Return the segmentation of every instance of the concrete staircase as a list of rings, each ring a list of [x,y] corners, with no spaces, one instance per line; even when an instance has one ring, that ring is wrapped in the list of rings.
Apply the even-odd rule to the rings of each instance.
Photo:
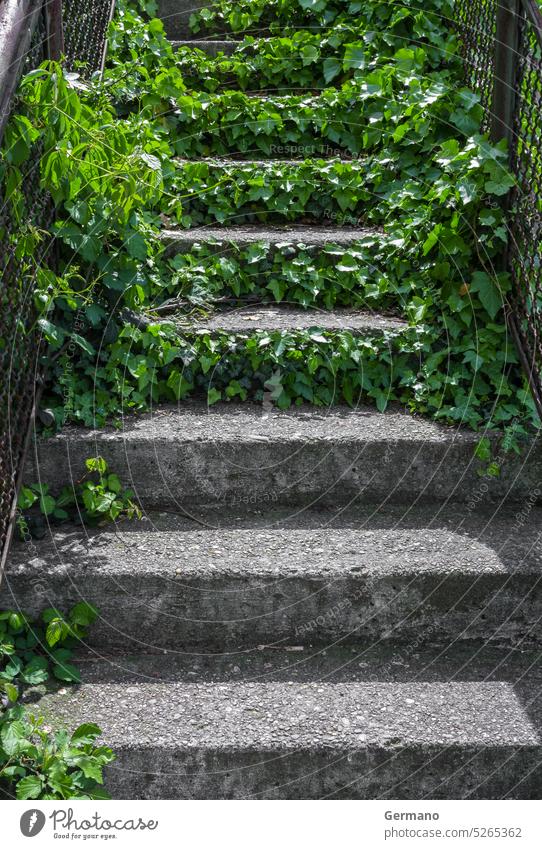
[[[542,446],[531,442],[522,456],[505,462],[500,477],[486,476],[473,454],[480,434],[436,424],[398,410],[299,407],[284,413],[265,401],[263,405],[186,402],[122,422],[122,428],[87,431],[68,427],[55,437],[38,442],[26,479],[46,481],[52,490],[80,477],[87,456],[102,455],[140,501],[145,520],[100,530],[64,526],[41,542],[14,545],[0,604],[33,612],[86,599],[100,608],[100,618],[81,654],[84,685],[44,696],[39,707],[56,722],[97,721],[119,757],[108,773],[108,790],[119,798],[539,798],[542,787],[540,664],[542,597],[541,509],[535,504],[542,477]],[[350,245],[366,231],[299,226],[287,228],[208,228],[163,234],[173,252],[187,252],[198,242],[245,245],[255,241]],[[279,330],[303,326],[307,314],[259,306],[216,317],[189,332],[243,332],[246,322]],[[234,51],[234,40],[189,41],[188,13],[203,3],[162,0],[160,10],[170,38],[211,53]],[[322,326],[346,328],[358,334],[402,333],[402,321],[384,316],[336,313],[318,317]]]

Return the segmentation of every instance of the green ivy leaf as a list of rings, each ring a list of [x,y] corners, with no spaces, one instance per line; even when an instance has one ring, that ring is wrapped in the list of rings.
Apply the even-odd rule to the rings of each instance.
[[[87,723],[79,726],[72,734],[71,739],[72,744],[85,745],[94,743],[96,739],[101,735],[101,730],[98,725],[91,723]]]
[[[0,731],[0,738],[2,746],[6,754],[10,757],[22,752],[31,745],[27,738],[27,727],[21,720],[9,721],[3,721]]]
[[[212,387],[208,391],[207,399],[209,405],[212,405],[220,400],[223,394],[218,390]]]
[[[48,678],[48,660],[43,657],[36,656],[26,665],[21,673],[21,677],[24,682],[28,684],[37,684],[45,682]]]
[[[503,305],[503,298],[496,282],[494,278],[484,272],[475,272],[472,277],[469,291],[477,293],[480,300],[484,308],[493,320]]]
[[[70,621],[76,624],[84,627],[88,627],[96,620],[98,613],[97,608],[87,602],[80,602],[71,609],[69,616]]]
[[[81,679],[80,672],[73,664],[64,661],[61,663],[53,665],[52,672],[56,678],[63,681],[75,683],[80,683]]]
[[[29,775],[17,782],[16,787],[16,798],[20,800],[33,799],[38,799],[42,793],[43,787],[42,779],[35,775]]]

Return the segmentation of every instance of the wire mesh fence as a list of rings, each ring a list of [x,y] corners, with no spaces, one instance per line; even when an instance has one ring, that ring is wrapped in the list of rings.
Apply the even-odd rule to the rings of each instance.
[[[491,132],[494,139],[507,137],[510,148],[510,163],[518,183],[509,200],[510,212],[509,219],[510,235],[506,263],[512,276],[512,292],[508,307],[508,319],[539,413],[542,418],[542,13],[534,0],[456,0],[455,8],[456,22],[467,84],[480,95],[485,114],[482,129]]]
[[[38,369],[39,343],[33,297],[36,275],[45,262],[51,262],[51,242],[46,238],[42,240],[31,261],[18,257],[18,228],[0,190],[0,533],[0,576],[8,547],[13,523],[18,476],[22,468],[39,381]],[[86,76],[102,69],[105,52],[106,32],[112,9],[111,0],[47,0],[29,0],[6,9],[2,30],[5,35],[0,47],[5,58],[0,75],[0,90],[14,89],[19,77],[53,56],[61,43],[69,70],[77,69]],[[26,217],[36,229],[47,232],[53,217],[52,203],[40,185],[39,165],[41,152],[37,145],[30,160],[22,166]],[[2,106],[3,125],[17,108],[17,97],[8,93]]]

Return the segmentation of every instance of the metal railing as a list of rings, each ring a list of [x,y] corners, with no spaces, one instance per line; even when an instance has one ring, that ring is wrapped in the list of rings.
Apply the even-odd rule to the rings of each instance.
[[[536,0],[455,0],[456,23],[467,85],[480,95],[484,111],[483,130],[489,131],[494,142],[506,138],[509,144],[510,162],[517,184],[507,201],[510,212],[508,217],[509,239],[505,262],[512,278],[512,291],[507,308],[507,320],[527,376],[538,412],[542,419],[542,14]]]
[[[50,258],[50,240],[44,239],[29,264],[28,257],[20,259],[17,253],[17,228],[2,197],[0,188],[0,527],[0,579],[11,537],[16,507],[16,492],[30,435],[39,384],[38,370],[39,338],[36,331],[33,298],[37,270]],[[17,108],[16,90],[22,75],[40,65],[43,60],[64,58],[68,68],[76,67],[81,74],[88,75],[103,68],[107,28],[113,9],[112,0],[2,0],[0,7],[0,141],[10,116]],[[27,215],[32,224],[41,231],[48,231],[53,217],[53,206],[40,185],[39,160],[39,145],[31,159],[21,167]]]

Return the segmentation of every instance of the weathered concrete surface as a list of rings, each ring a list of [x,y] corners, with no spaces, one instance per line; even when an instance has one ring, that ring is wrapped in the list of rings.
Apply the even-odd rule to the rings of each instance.
[[[144,509],[233,502],[242,505],[271,502],[302,506],[402,502],[408,507],[420,499],[451,500],[473,505],[504,499],[528,504],[540,496],[542,477],[542,441],[527,443],[522,455],[503,459],[500,477],[480,477],[474,451],[481,434],[437,424],[393,409],[383,414],[372,408],[315,407],[305,406],[282,412],[269,405],[221,403],[208,407],[200,402],[183,401],[178,408],[163,405],[147,416],[125,418],[122,429],[87,430],[67,426],[60,434],[37,443],[37,457],[30,457],[25,479],[46,482],[57,490],[84,473],[84,460],[93,455],[103,455],[125,484],[133,488]]]
[[[147,658],[137,663],[112,660],[89,664],[88,683],[67,693],[47,696],[40,701],[40,712],[72,728],[83,720],[99,722],[105,740],[118,752],[118,761],[107,769],[107,785],[115,798],[439,798],[539,798],[542,776],[536,671],[529,687],[517,685],[501,670],[505,656],[482,668],[476,652],[464,677],[456,678],[462,664],[436,665],[424,678],[423,657],[403,659],[393,653],[351,655],[348,673],[344,671],[349,658],[336,656],[322,663],[308,658],[300,675],[298,654],[291,658],[288,671],[284,654],[265,655],[256,661],[256,677],[246,678],[250,662],[247,658],[214,672],[207,662],[171,663],[169,658]],[[317,680],[331,664],[340,669],[338,680]]]
[[[187,39],[194,38],[189,26],[189,19],[191,14],[195,11],[209,5],[209,0],[157,0],[158,9],[157,16],[162,19],[168,38],[174,40]]]
[[[204,163],[210,168],[219,168],[230,172],[238,167],[250,166],[254,170],[261,171],[268,174],[277,173],[277,166],[284,165],[295,166],[302,166],[309,160],[339,163],[352,166],[363,163],[371,164],[369,160],[360,158],[353,159],[346,154],[342,156],[321,154],[315,151],[311,156],[307,155],[302,159],[296,159],[292,157],[272,157],[265,159],[247,159],[245,153],[233,153],[227,157],[222,156],[200,157],[193,159],[176,156],[173,160],[176,165],[181,168],[195,162]],[[300,229],[302,233],[310,228],[319,229],[329,229],[333,226],[332,219],[324,219],[318,226],[305,224],[293,224],[284,223],[278,227]],[[256,224],[243,228],[248,230],[262,226]],[[364,234],[376,232],[374,230],[366,230]],[[234,229],[241,229],[241,225],[234,225]],[[288,146],[283,146],[282,150],[283,154]],[[271,232],[268,227],[265,232]]]
[[[189,47],[197,50],[201,50],[209,56],[218,56],[219,53],[223,53],[227,56],[231,56],[236,51],[239,46],[239,41],[212,41],[193,39],[189,41],[173,41],[173,47]]]
[[[0,608],[16,607],[36,614],[53,604],[65,609],[84,598],[99,607],[101,617],[91,631],[90,644],[104,651],[115,647],[132,653],[166,649],[220,652],[265,645],[304,644],[327,645],[337,640],[395,640],[403,644],[482,639],[501,645],[542,644],[542,509],[532,509],[518,532],[514,515],[502,520],[479,508],[473,516],[457,507],[444,511],[428,507],[405,512],[397,509],[292,514],[259,504],[264,513],[240,512],[225,504],[221,510],[196,514],[202,525],[186,517],[150,514],[147,521],[102,531],[68,527],[57,531],[51,540],[13,546],[0,599]]]
[[[186,47],[201,50],[211,57],[215,57],[220,53],[227,55],[232,55],[239,46],[239,42],[234,40],[218,40],[214,41],[208,40],[194,40],[184,40],[174,41],[172,46],[175,48]]]
[[[284,243],[316,248],[322,248],[328,245],[340,245],[347,248],[362,239],[375,235],[375,231],[363,228],[329,227],[305,225],[296,225],[270,228],[255,226],[251,227],[233,226],[227,228],[210,226],[183,230],[162,230],[160,236],[167,246],[166,255],[189,252],[196,243],[206,244],[215,243],[217,247],[217,253],[227,252],[228,246],[233,243],[240,248],[245,248],[257,242],[262,242],[274,246]]]
[[[232,310],[219,311],[203,319],[190,322],[189,332],[197,334],[213,333],[219,331],[235,334],[246,334],[257,330],[278,331],[307,330],[313,328],[336,332],[348,331],[357,336],[380,336],[383,332],[396,333],[406,330],[409,326],[407,322],[401,319],[374,313],[341,309],[336,309],[331,312],[323,310],[304,310],[287,306],[257,306],[251,305]]]

